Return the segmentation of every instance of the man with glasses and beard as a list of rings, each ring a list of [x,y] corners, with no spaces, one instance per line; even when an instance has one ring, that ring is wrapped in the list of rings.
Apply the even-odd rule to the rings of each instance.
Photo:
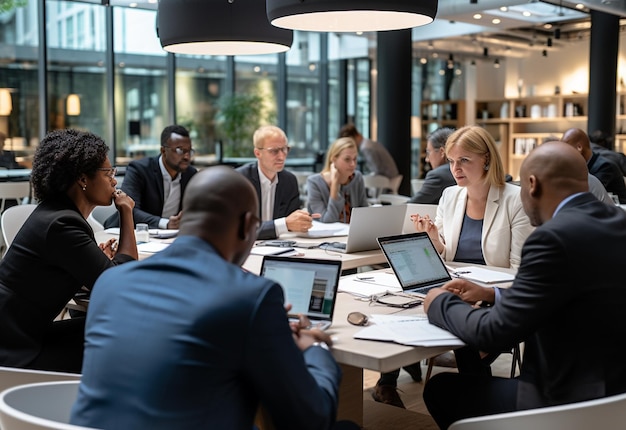
[[[256,130],[253,136],[254,152],[257,162],[247,164],[236,169],[240,173],[250,180],[256,190],[260,205],[260,216],[262,223],[258,231],[258,239],[273,239],[288,231],[297,232],[307,232],[312,226],[312,218],[319,218],[320,214],[310,214],[305,210],[301,210],[300,196],[296,177],[289,171],[284,170],[285,162],[290,149],[287,138],[283,130],[275,126],[263,126]]]
[[[188,130],[179,125],[170,125],[165,128],[161,135],[161,144],[160,155],[156,157],[148,157],[130,162],[127,168],[121,188],[126,193],[135,201],[135,207],[133,212],[135,223],[147,223],[150,228],[167,229],[178,229],[182,212],[182,200],[186,186],[190,179],[198,171],[189,164],[195,152],[192,148],[192,144]],[[118,215],[114,214],[106,220],[104,224],[105,228],[118,226]]]

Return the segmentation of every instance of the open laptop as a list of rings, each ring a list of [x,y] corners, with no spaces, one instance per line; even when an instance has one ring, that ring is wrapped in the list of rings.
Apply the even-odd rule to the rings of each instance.
[[[388,262],[404,291],[414,293],[425,294],[434,287],[439,287],[452,279],[444,263],[426,232],[417,232],[411,234],[391,236],[378,238],[378,242]]]
[[[331,324],[335,306],[341,269],[341,260],[329,260],[273,256],[267,255],[263,259],[260,275],[273,280],[282,286],[285,297],[285,302],[292,305],[290,316],[301,314],[306,315],[311,322],[312,326],[323,330],[328,328]]]
[[[400,234],[402,231],[404,219],[406,215],[406,205],[390,205],[384,206],[356,207],[352,209],[349,230],[345,247],[336,242],[325,242],[320,245],[320,248],[343,253],[351,253],[378,249],[377,237]]]

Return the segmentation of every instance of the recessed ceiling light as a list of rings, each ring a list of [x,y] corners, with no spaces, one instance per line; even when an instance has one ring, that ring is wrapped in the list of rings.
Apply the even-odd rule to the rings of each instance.
[[[521,14],[526,17],[530,17],[532,15],[529,11],[525,11]]]
[[[427,59],[426,57],[422,57],[420,60],[421,65],[422,64],[426,64],[428,60]]]
[[[508,10],[508,7],[504,6],[502,6],[501,8],[500,6],[500,11],[505,12],[509,11]]]
[[[493,24],[500,24],[501,22],[502,21],[498,18],[494,18],[492,21]]]
[[[579,4],[576,4],[575,8],[580,10],[584,9],[585,6],[583,4],[577,3]]]
[[[481,19],[482,17],[482,15],[478,13],[477,13],[473,15],[473,18],[477,20]]]
[[[542,26],[546,29],[550,29],[552,28],[552,24],[548,23],[547,23]]]
[[[432,52],[432,57],[434,58],[438,58],[438,53],[434,52],[433,54]]]
[[[363,32],[361,31],[357,31],[356,34],[360,36],[361,35],[363,35]]]
[[[148,3],[151,4],[155,4],[159,1],[157,0],[148,0]]]
[[[129,7],[134,8],[135,8],[139,5],[135,2],[133,2],[129,4]]]
[[[441,76],[445,75],[445,71],[444,69],[440,69],[439,71],[439,75],[443,75]]]

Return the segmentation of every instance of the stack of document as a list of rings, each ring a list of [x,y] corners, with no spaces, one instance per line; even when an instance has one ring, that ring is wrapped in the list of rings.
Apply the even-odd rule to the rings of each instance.
[[[389,341],[405,345],[430,347],[439,346],[448,346],[453,347],[466,345],[459,338],[449,332],[429,323],[428,319],[424,316],[372,315],[370,319],[371,325],[354,334],[354,338],[359,339],[385,341]]]
[[[489,284],[508,282],[512,282],[515,277],[513,274],[474,266],[468,266],[464,267],[459,267],[455,269],[450,269],[451,276],[467,279],[473,281]]]
[[[300,237],[318,238],[340,236],[347,236],[349,231],[349,224],[342,223],[338,222],[332,223],[324,223],[314,220],[313,220],[311,228],[306,232],[299,232],[295,234]]]

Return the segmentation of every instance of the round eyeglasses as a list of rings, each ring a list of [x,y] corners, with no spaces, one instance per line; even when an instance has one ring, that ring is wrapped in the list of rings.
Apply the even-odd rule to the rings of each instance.
[[[109,172],[105,174],[111,178],[113,178],[116,176],[117,172],[117,168],[113,167],[109,168],[103,167],[104,168],[99,168],[96,170],[107,172]]]

